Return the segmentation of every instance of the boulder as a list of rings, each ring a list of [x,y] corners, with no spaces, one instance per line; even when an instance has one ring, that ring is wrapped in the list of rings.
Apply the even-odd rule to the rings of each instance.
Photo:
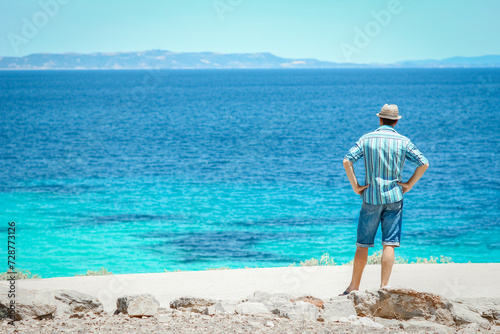
[[[217,302],[216,300],[188,297],[182,297],[177,299],[170,303],[170,307],[174,309],[178,309],[184,311],[189,311],[197,313],[201,313],[205,311],[208,307],[216,304]]]
[[[245,302],[252,302],[263,303],[267,307],[269,312],[278,314],[278,309],[279,307],[287,304],[291,304],[291,299],[294,298],[290,295],[281,293],[272,293],[261,291],[256,291],[253,295],[249,296],[244,299],[240,300],[240,303]]]
[[[408,289],[396,288],[382,288],[375,290],[370,290],[363,292],[355,291],[349,294],[348,298],[353,300],[357,314],[361,316],[368,316],[404,320],[415,318],[423,319],[449,326],[455,324],[454,317],[453,304],[448,300],[440,296]]]
[[[311,296],[303,296],[296,299],[291,299],[291,302],[298,301],[302,301],[310,303],[315,306],[321,309],[322,309],[324,305],[324,301],[318,298]]]
[[[320,309],[320,317],[326,321],[335,322],[339,321],[340,317],[348,317],[352,315],[357,315],[353,300],[342,297],[333,297],[328,301],[323,303],[323,308]]]
[[[500,299],[496,298],[483,298],[473,298],[458,300],[454,301],[454,305],[460,304],[466,307],[470,310],[479,314],[483,318],[489,321],[500,325]]]
[[[235,313],[236,305],[239,303],[235,301],[219,301],[218,304],[219,302],[221,306],[224,310],[224,313],[230,314],[234,314]]]
[[[239,314],[250,315],[263,314],[270,313],[268,307],[264,304],[265,303],[248,301],[249,302],[242,302],[236,305],[235,310],[235,312]]]
[[[234,305],[232,308],[232,312],[228,310],[231,310],[228,306],[227,304],[225,308],[223,302],[222,304],[220,301],[215,304],[209,306],[204,309],[201,313],[205,315],[212,315],[228,313],[234,313]],[[227,310],[226,307],[227,307],[229,308]]]
[[[9,293],[9,289],[7,286],[1,285],[0,286],[0,321],[9,318],[9,314],[8,312],[10,307],[10,303],[11,299],[8,298]]]
[[[103,305],[98,299],[87,294],[72,290],[56,290],[54,293],[57,309],[54,316],[57,318],[71,317],[81,317],[85,314],[90,313],[99,314],[103,313]]]
[[[352,324],[360,325],[364,327],[376,328],[381,329],[385,327],[382,324],[378,323],[371,319],[367,317],[360,317]]]
[[[454,318],[456,325],[460,326],[467,324],[477,324],[484,328],[488,328],[490,324],[488,320],[484,318],[478,313],[471,310],[464,305],[459,303],[453,303]]]
[[[43,290],[38,290],[16,289],[15,296],[15,320],[42,319],[51,319],[56,311],[57,307],[53,294],[49,291]],[[7,317],[11,299],[8,296],[8,287],[2,287],[0,293],[0,313],[3,317]]]
[[[153,295],[149,294],[138,294],[140,295],[125,296],[118,298],[116,303],[117,305],[117,313],[127,314],[131,317],[154,316],[157,312],[160,305],[158,301]]]
[[[308,302],[300,301],[296,301],[291,303],[282,305],[283,306],[278,307],[278,314],[282,317],[287,318],[291,320],[303,320],[316,321],[319,317],[319,308]]]

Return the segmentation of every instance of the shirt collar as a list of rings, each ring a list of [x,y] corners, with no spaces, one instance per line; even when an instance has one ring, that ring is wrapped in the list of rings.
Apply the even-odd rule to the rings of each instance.
[[[391,126],[387,125],[383,125],[379,127],[376,131],[390,131],[395,132],[397,133],[395,129]]]

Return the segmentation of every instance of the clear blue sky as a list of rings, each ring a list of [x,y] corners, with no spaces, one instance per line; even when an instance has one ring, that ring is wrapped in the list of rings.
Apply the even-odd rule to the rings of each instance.
[[[390,62],[405,60],[500,54],[500,0],[400,0],[397,7],[389,0],[152,0],[0,0],[0,56],[21,56],[34,53],[141,51],[153,49],[162,49],[179,52],[211,51],[224,53],[267,52],[290,58],[311,58],[339,62]],[[372,13],[387,9],[394,5],[390,18],[378,24]],[[44,13],[40,3],[67,2],[55,10],[53,6]],[[367,31],[372,35],[355,41],[358,30]],[[36,32],[23,27],[36,21],[40,26]],[[217,12],[215,4],[220,6]]]

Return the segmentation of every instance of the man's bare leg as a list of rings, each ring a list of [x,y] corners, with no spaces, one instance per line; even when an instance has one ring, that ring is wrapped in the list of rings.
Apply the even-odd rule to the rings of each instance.
[[[356,290],[359,290],[359,287],[364,268],[367,262],[368,254],[368,247],[360,247],[358,246],[355,254],[353,266],[353,270],[352,279],[350,284],[347,290],[348,292]]]
[[[388,285],[389,279],[391,274],[395,256],[394,249],[395,246],[387,245],[383,245],[383,252],[381,262],[381,283],[380,287],[383,287]]]

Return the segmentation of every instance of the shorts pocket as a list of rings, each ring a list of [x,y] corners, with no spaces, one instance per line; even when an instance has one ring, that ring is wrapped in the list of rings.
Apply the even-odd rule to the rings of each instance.
[[[362,209],[368,212],[371,212],[378,211],[380,207],[379,205],[375,205],[364,202],[362,204]]]
[[[397,202],[387,204],[386,207],[386,211],[396,211],[401,210],[402,205],[403,201],[402,200]]]

